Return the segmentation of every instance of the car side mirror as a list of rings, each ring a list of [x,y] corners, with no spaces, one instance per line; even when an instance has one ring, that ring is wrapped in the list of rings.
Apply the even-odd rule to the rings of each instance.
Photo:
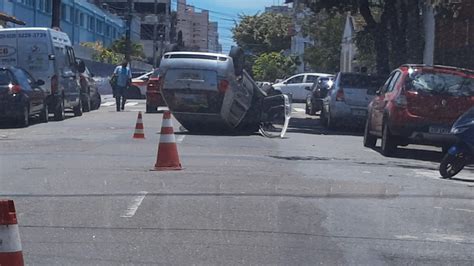
[[[44,81],[40,79],[36,80],[36,83],[35,83],[37,86],[41,86],[45,85],[45,81]]]
[[[311,91],[311,87],[308,86],[308,87],[303,88],[308,91]]]

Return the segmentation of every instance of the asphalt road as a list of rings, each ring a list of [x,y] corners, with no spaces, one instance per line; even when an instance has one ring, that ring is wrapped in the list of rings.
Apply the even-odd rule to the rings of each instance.
[[[464,171],[454,180],[440,180],[437,168],[442,155],[437,149],[412,146],[402,149],[394,158],[384,158],[378,151],[362,147],[362,134],[356,130],[327,131],[320,126],[317,117],[306,116],[302,105],[296,105],[289,132],[286,139],[268,139],[257,134],[248,136],[214,136],[192,135],[180,131],[179,124],[175,121],[180,158],[185,169],[181,171],[161,172],[150,171],[155,162],[162,114],[144,114],[145,140],[132,140],[137,111],[145,109],[143,101],[134,100],[128,103],[126,112],[117,113],[109,97],[100,109],[62,122],[38,123],[22,129],[3,126],[0,130],[0,198],[14,198],[18,214],[25,262],[32,265],[116,265],[123,264],[146,265],[233,265],[237,264],[268,265],[419,265],[474,265],[474,173],[471,168]]]

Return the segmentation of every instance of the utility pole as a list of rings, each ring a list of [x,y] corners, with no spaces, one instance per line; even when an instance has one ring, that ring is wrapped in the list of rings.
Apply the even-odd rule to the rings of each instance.
[[[60,28],[60,19],[61,13],[60,15],[61,9],[61,0],[53,0],[52,3],[52,19],[51,28]]]
[[[131,48],[131,32],[132,16],[133,0],[128,0],[128,11],[126,27],[126,50],[125,59],[130,63],[132,49]]]
[[[153,31],[153,68],[155,69],[157,66],[157,36],[158,18],[158,1],[156,0],[154,2],[154,9],[155,21]]]

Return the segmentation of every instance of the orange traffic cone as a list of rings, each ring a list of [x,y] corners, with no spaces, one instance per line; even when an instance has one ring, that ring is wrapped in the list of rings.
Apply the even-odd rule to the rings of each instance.
[[[161,132],[160,140],[157,155],[157,159],[155,165],[154,170],[160,171],[169,170],[182,170],[182,167],[179,158],[171,117],[171,113],[169,111],[165,111],[163,117]]]
[[[13,200],[0,200],[0,265],[16,266],[20,266],[24,265],[22,250],[15,208]]]
[[[133,137],[135,139],[143,139],[145,138],[144,131],[143,123],[142,119],[142,115],[141,110],[138,114],[135,130]]]

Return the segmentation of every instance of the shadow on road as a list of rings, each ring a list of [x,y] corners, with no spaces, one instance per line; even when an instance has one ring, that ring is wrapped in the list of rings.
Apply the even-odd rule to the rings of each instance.
[[[352,126],[340,127],[336,129],[328,129],[323,126],[320,122],[320,118],[313,118],[308,117],[304,118],[291,118],[288,130],[287,132],[292,133],[312,134],[321,135],[338,135],[359,136],[363,136],[362,128],[357,126]]]
[[[392,155],[390,156],[391,158],[408,159],[417,160],[422,161],[435,162],[439,163],[443,157],[443,153],[440,151],[428,150],[418,149],[407,147],[399,147],[396,152]],[[381,154],[381,150],[380,147],[378,147],[374,149],[373,150]]]
[[[24,127],[19,126],[18,123],[12,120],[1,120],[0,123],[0,129],[20,129]],[[42,124],[38,117],[30,117],[29,126],[27,127],[26,128],[41,124]],[[65,120],[71,119],[76,117],[71,113],[66,113],[66,117]],[[60,121],[55,121],[52,116],[51,114],[49,117],[48,123],[53,123],[62,122]]]

